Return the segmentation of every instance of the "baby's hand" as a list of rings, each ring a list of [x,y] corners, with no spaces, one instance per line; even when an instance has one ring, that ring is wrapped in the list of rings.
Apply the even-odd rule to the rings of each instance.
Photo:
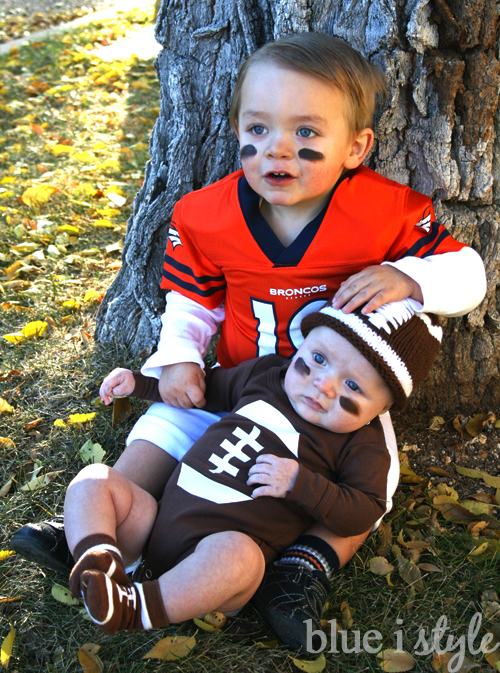
[[[271,454],[265,454],[257,456],[256,464],[251,467],[249,471],[250,478],[247,481],[247,485],[258,484],[262,485],[252,491],[252,498],[256,498],[262,496],[269,496],[279,498],[284,498],[292,489],[296,481],[300,466],[296,460],[284,458],[280,458]]]
[[[205,391],[205,381],[203,371],[197,363],[190,362],[167,365],[163,367],[159,382],[159,392],[164,402],[174,407],[181,408],[204,407],[206,402],[204,395]]]
[[[104,380],[100,388],[99,394],[103,402],[108,406],[111,402],[112,398],[127,396],[132,394],[135,388],[135,380],[131,371],[123,368],[117,368],[110,373]]]
[[[420,286],[409,276],[393,266],[387,265],[370,266],[349,278],[341,284],[333,299],[333,307],[338,309],[342,308],[344,313],[349,313],[360,306],[366,304],[362,310],[364,314],[370,313],[382,305],[391,302],[412,298],[423,304],[423,298]]]

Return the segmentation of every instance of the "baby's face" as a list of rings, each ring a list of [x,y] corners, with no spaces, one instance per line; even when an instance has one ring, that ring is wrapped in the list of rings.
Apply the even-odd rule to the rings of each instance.
[[[389,388],[378,372],[350,342],[333,330],[323,325],[312,330],[298,350],[287,371],[284,382],[284,389],[294,410],[304,419],[316,425],[338,433],[346,433],[355,431],[388,409],[392,403],[392,396]]]
[[[345,168],[354,168],[362,162],[358,155],[360,147],[349,128],[346,117],[346,104],[344,96],[338,89],[329,83],[306,73],[289,70],[268,62],[251,67],[243,83],[238,120],[238,133],[244,172],[250,186],[272,206],[294,206],[300,204],[320,211]]]

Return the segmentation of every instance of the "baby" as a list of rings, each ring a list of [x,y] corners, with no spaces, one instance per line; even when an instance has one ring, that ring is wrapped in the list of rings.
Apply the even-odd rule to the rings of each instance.
[[[440,345],[441,331],[433,317],[414,313],[410,300],[383,306],[367,316],[358,310],[348,315],[328,304],[302,320],[301,329],[305,339],[291,362],[282,356],[270,355],[248,361],[228,370],[217,366],[207,374],[206,395],[208,409],[232,411],[207,430],[181,461],[168,482],[159,506],[152,496],[112,468],[102,465],[86,466],[70,484],[65,501],[65,531],[76,564],[69,578],[73,596],[82,596],[92,621],[110,634],[127,629],[155,628],[180,622],[215,609],[233,612],[251,599],[262,580],[265,564],[271,561],[316,520],[340,536],[351,536],[372,528],[388,508],[387,486],[390,461],[378,415],[389,409],[402,410],[411,391],[427,373]],[[129,394],[159,400],[158,381],[120,368],[106,378],[101,388],[101,397]],[[142,551],[143,559],[131,582],[124,567],[137,559]]]

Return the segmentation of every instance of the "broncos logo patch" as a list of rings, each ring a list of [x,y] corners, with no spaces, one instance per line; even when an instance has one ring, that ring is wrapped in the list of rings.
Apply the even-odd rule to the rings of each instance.
[[[424,212],[422,218],[417,222],[415,226],[419,228],[421,228],[427,233],[429,233],[431,228],[431,217],[430,208],[427,208]]]
[[[169,228],[169,230],[168,237],[171,242],[174,249],[175,249],[177,245],[181,245],[182,248],[182,243],[178,232],[172,224],[171,224]]]

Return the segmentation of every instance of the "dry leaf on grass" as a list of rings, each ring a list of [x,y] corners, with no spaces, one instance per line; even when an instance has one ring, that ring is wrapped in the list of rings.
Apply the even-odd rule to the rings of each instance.
[[[123,422],[132,412],[132,406],[129,397],[114,397],[113,409],[112,426],[114,428]]]
[[[20,490],[23,491],[33,491],[38,490],[44,487],[54,480],[61,471],[52,471],[38,477],[33,478],[22,486]]]
[[[350,628],[353,624],[353,618],[352,614],[353,614],[347,601],[343,601],[341,604],[342,619],[342,623],[345,629]]]
[[[203,630],[209,633],[221,633],[221,628],[216,627],[211,624],[208,623],[203,620],[198,618],[194,618],[193,620],[196,625],[197,626]]]
[[[99,443],[93,443],[91,439],[90,439],[80,448],[79,453],[81,458],[84,463],[102,463],[103,459],[106,454],[106,452]]]
[[[87,643],[81,647],[78,652],[78,658],[83,670],[89,673],[102,673],[104,669],[103,663],[97,655],[100,648],[100,646],[93,643]]]
[[[387,649],[378,653],[377,657],[382,660],[380,663],[382,670],[395,673],[411,670],[415,665],[415,662],[411,656],[411,655],[404,651],[393,649]]]
[[[462,658],[462,662],[459,669],[455,668],[456,662],[452,660],[461,654],[458,652],[454,654],[450,652],[445,652],[447,653],[439,654],[435,653],[432,662],[432,666],[435,671],[439,673],[448,673],[452,670],[456,673],[468,673],[471,669],[479,667],[479,664],[475,663],[465,655]]]
[[[322,652],[321,654],[317,659],[313,660],[304,660],[292,658],[294,665],[301,670],[307,673],[319,673],[325,669],[326,665],[326,661],[325,657]]]
[[[9,662],[13,647],[15,636],[15,632],[14,628],[11,623],[11,629],[8,635],[3,641],[1,648],[1,663],[4,668],[8,667]]]
[[[7,402],[7,401],[2,398],[0,398],[0,413],[13,413],[13,409]]]
[[[72,594],[68,588],[58,584],[54,584],[51,589],[51,593],[54,599],[58,601],[67,605],[81,605],[79,598],[73,598]]]
[[[394,566],[390,563],[383,557],[377,556],[379,557],[374,557],[370,560],[369,565],[370,571],[378,575],[386,575],[394,570]]]
[[[49,185],[39,185],[37,186],[26,189],[20,198],[27,205],[31,207],[38,207],[46,203],[53,193],[60,191],[56,187]]]
[[[7,480],[0,489],[0,497],[6,497],[8,494],[12,486],[13,482],[13,478],[9,478],[11,479]]]
[[[157,642],[154,646],[142,659],[156,658],[162,661],[164,660],[168,661],[180,659],[188,655],[191,650],[195,647],[196,641],[194,636],[169,636]]]

